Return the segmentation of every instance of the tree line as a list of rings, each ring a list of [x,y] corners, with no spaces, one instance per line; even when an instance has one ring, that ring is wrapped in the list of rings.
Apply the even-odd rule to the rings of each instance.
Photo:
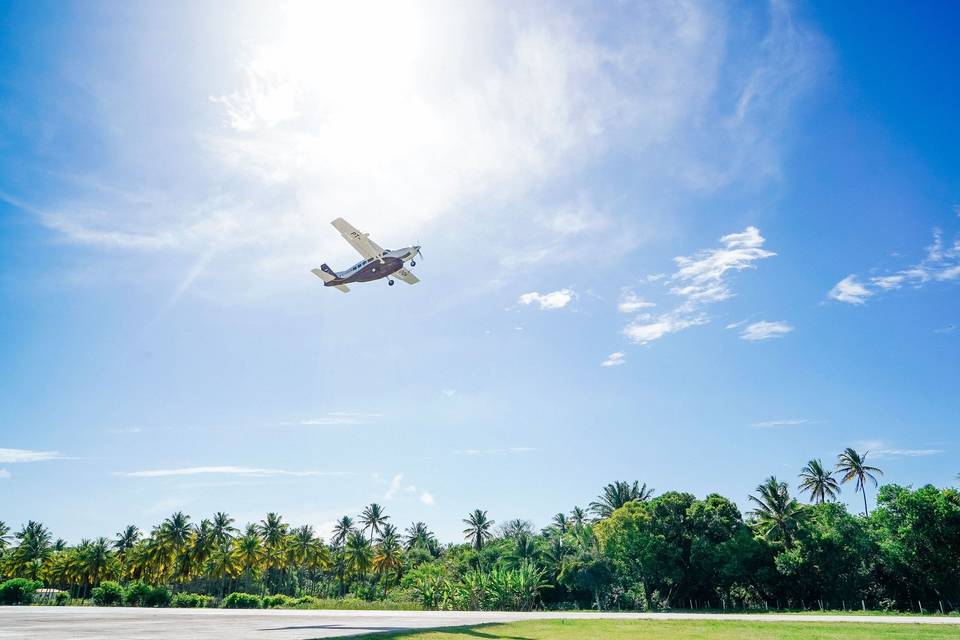
[[[751,509],[743,515],[734,502],[714,493],[701,500],[688,493],[670,491],[659,495],[640,482],[613,481],[586,507],[556,514],[540,531],[523,518],[497,523],[479,508],[465,515],[462,543],[442,544],[424,522],[413,522],[401,532],[380,504],[370,504],[357,517],[340,517],[326,542],[308,525],[292,527],[276,513],[240,528],[231,516],[221,512],[197,522],[178,511],[145,533],[130,524],[111,538],[86,539],[73,546],[53,537],[46,525],[30,520],[14,533],[0,521],[0,578],[27,578],[85,599],[109,580],[140,588],[166,586],[175,594],[200,594],[218,602],[233,593],[297,597],[342,598],[412,603],[434,609],[489,609],[578,608],[656,610],[683,608],[860,609],[950,611],[960,610],[960,493],[954,488],[881,486],[872,512],[868,511],[867,488],[877,485],[881,470],[867,463],[867,455],[847,448],[832,469],[813,459],[800,470],[798,489],[809,501],[803,504],[791,494],[789,484],[770,476],[748,498]],[[837,498],[846,482],[863,495],[863,514],[852,514]]]

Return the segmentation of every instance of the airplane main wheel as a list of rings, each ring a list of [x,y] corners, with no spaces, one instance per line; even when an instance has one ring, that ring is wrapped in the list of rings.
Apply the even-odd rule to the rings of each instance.
[[[394,280],[390,279],[392,280],[388,280],[388,284],[389,286],[393,286],[394,284]]]
[[[416,266],[416,262],[411,260],[410,264],[412,268]]]

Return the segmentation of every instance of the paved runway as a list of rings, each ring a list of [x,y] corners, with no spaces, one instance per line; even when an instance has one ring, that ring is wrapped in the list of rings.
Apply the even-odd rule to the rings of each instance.
[[[158,609],[78,607],[34,607],[0,607],[0,639],[37,640],[160,640],[300,640],[347,636],[379,631],[401,630],[549,618],[676,619],[711,619],[760,621],[825,622],[952,624],[957,625],[960,635],[960,617],[836,616],[832,615],[714,614],[557,613],[348,611],[290,610]]]

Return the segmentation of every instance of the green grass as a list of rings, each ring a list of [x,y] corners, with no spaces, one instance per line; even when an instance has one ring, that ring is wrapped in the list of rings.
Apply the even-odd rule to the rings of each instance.
[[[398,638],[405,640],[474,640],[478,639],[503,640],[923,640],[942,639],[957,640],[960,636],[960,628],[953,625],[888,624],[872,623],[796,623],[782,622],[598,620],[540,620],[505,624],[495,624],[417,632],[366,635],[356,637],[371,640]]]

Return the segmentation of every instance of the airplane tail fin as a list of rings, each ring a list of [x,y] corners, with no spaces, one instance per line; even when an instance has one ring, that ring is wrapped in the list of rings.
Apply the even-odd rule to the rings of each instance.
[[[319,269],[315,268],[311,270],[312,273],[324,281],[325,284],[337,280],[335,275],[327,264],[323,264]],[[339,284],[341,285],[331,285],[343,292],[349,292],[349,288],[345,285]]]

